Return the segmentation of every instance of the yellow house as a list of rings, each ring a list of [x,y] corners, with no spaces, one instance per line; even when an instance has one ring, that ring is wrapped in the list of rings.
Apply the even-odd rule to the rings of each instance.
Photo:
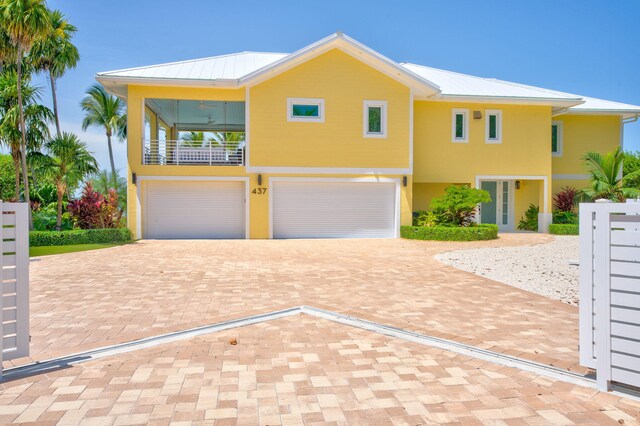
[[[110,91],[128,102],[128,224],[136,238],[253,238],[398,237],[400,225],[411,225],[412,212],[424,208],[450,184],[465,184],[490,191],[492,202],[480,206],[478,221],[498,224],[502,230],[512,230],[530,203],[540,207],[540,230],[546,230],[551,220],[552,195],[565,185],[584,186],[587,180],[580,157],[588,150],[610,151],[621,144],[623,124],[640,116],[640,107],[393,61],[339,32],[291,54],[245,52],[202,59],[99,73],[96,78]]]

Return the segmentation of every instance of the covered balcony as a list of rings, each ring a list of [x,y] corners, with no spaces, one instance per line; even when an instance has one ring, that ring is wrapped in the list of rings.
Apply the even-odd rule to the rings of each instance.
[[[245,164],[245,103],[224,101],[156,99],[150,98],[145,100],[145,122],[142,159],[144,165],[176,165],[241,166]]]

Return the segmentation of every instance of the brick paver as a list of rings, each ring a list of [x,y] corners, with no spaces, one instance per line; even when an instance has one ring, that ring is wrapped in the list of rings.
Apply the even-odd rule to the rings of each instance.
[[[115,248],[39,258],[31,263],[31,309],[32,359],[40,360],[87,349],[291,306],[306,304],[470,344],[578,371],[577,308],[492,281],[442,264],[432,257],[439,252],[464,248],[544,243],[553,237],[536,234],[506,234],[494,242],[444,243],[401,240],[334,240],[142,241]]]
[[[150,348],[86,363],[51,373],[0,385],[0,423],[33,422],[40,424],[164,424],[185,422],[227,424],[411,424],[520,424],[524,425],[565,424],[639,424],[640,402],[557,381],[430,347],[395,339],[304,315],[283,319]]]

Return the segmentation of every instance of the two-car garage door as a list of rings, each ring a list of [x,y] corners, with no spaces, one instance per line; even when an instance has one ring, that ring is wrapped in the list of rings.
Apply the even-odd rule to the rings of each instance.
[[[272,185],[272,238],[392,238],[396,236],[396,216],[397,212],[396,183],[392,182],[298,181],[274,181]]]
[[[283,180],[272,180],[269,196],[272,238],[392,238],[397,236],[397,183],[330,180]],[[224,239],[245,238],[246,208],[245,198],[246,190],[244,181],[206,180],[147,180],[144,186],[142,217],[144,238],[157,239]],[[262,214],[267,214],[266,203]],[[258,207],[255,214],[261,214]]]
[[[144,237],[152,239],[193,239],[197,238],[208,239],[218,238],[222,239],[245,238],[245,183],[241,181],[213,181],[151,180],[146,182],[143,213],[144,231]]]

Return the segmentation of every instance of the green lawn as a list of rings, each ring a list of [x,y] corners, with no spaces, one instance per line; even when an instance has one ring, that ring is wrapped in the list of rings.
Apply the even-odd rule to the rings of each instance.
[[[50,255],[68,253],[99,249],[117,246],[122,245],[127,243],[109,243],[107,244],[85,244],[73,245],[51,246],[46,246],[30,247],[29,252],[30,256],[33,257]]]

